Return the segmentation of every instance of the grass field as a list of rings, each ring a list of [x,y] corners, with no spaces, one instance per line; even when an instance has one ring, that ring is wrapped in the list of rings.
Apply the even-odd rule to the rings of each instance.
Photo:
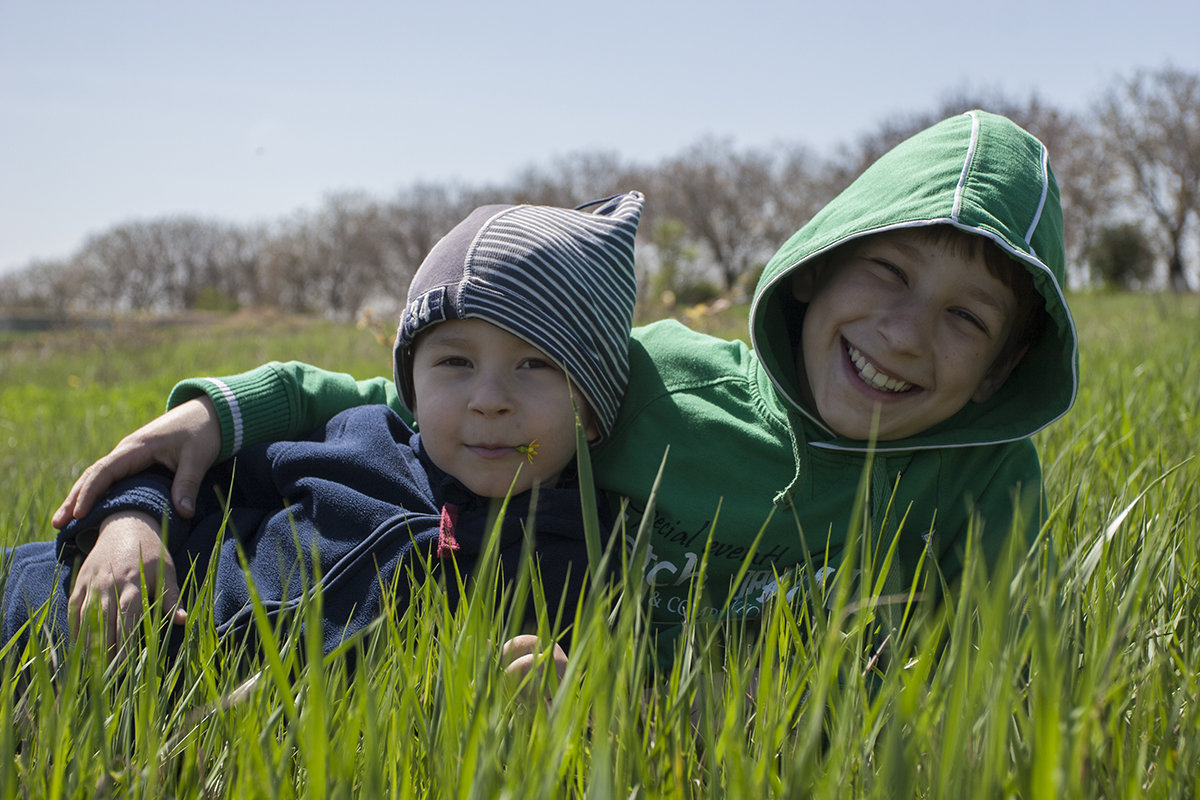
[[[1074,412],[1038,436],[1051,504],[1052,565],[1004,564],[987,581],[974,569],[953,602],[907,627],[896,649],[908,656],[883,667],[870,661],[875,617],[861,598],[839,597],[827,617],[798,621],[786,605],[776,606],[755,638],[735,629],[690,631],[693,641],[668,669],[652,664],[633,586],[623,601],[599,601],[582,611],[569,674],[547,703],[513,690],[495,665],[506,625],[488,601],[447,612],[436,587],[426,586],[411,609],[375,631],[357,671],[312,656],[317,643],[282,631],[252,684],[195,614],[190,620],[184,658],[167,665],[156,655],[156,631],[147,627],[147,649],[118,670],[93,650],[76,647],[51,681],[49,664],[32,650],[9,655],[0,688],[0,797],[167,797],[889,797],[1194,797],[1200,794],[1200,461],[1200,297],[1073,297],[1080,332],[1082,389]],[[369,331],[315,321],[244,316],[165,326],[125,324],[108,331],[66,332],[0,340],[0,544],[50,537],[49,516],[81,468],[160,410],[173,380],[192,374],[230,374],[271,359],[304,359],[366,377],[390,372],[390,351]],[[756,671],[759,692],[746,699]]]

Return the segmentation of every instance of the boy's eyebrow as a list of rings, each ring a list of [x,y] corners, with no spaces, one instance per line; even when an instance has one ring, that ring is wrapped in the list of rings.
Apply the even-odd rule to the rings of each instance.
[[[475,343],[476,337],[464,330],[456,330],[453,326],[437,325],[430,328],[424,335],[424,341],[442,346],[452,346],[459,347]]]
[[[426,343],[445,346],[460,346],[468,342],[468,338],[460,335],[442,333],[439,335],[429,335],[426,339]]]
[[[475,347],[479,344],[478,340],[468,334],[442,331],[433,328],[426,335],[424,342],[428,346],[444,349],[467,349]],[[544,352],[531,343],[521,340],[523,346],[545,358],[550,358]]]
[[[1004,296],[996,294],[983,285],[973,285],[967,288],[967,294],[970,299],[990,307],[1000,314],[1005,315],[1012,313],[1011,304],[1007,302]],[[998,286],[1004,287],[1003,283],[993,278]]]
[[[923,256],[923,251],[916,245],[898,238],[890,238],[888,239],[881,239],[876,243],[884,248],[891,247],[900,251],[906,256],[913,259],[921,259]]]

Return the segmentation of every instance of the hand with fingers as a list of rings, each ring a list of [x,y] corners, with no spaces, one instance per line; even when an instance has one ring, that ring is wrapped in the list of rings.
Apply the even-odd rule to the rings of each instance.
[[[554,678],[549,685],[550,690],[562,681],[567,669],[568,657],[564,649],[555,641],[548,653],[538,636],[531,634],[520,634],[504,642],[501,648],[500,658],[503,671],[514,683],[526,692],[532,692],[545,681],[545,668],[552,663],[554,670]]]
[[[183,517],[191,519],[203,474],[215,463],[221,448],[221,431],[215,408],[206,396],[186,402],[170,410],[125,437],[107,454],[88,467],[75,482],[67,496],[52,517],[52,524],[60,530],[74,519],[83,518],[105,491],[117,481],[159,464],[175,472],[172,488],[172,503]]]
[[[96,542],[78,570],[68,602],[69,621],[74,635],[88,631],[86,624],[91,617],[98,615],[100,631],[111,656],[118,659],[123,657],[128,638],[137,631],[142,619],[144,590],[148,604],[161,598],[161,607],[176,626],[186,622],[186,612],[180,605],[180,592],[174,563],[161,538],[159,521],[139,511],[113,514],[102,523]]]

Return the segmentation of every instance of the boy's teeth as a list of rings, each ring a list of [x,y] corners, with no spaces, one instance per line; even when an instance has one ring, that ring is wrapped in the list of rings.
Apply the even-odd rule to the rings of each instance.
[[[852,361],[858,370],[859,377],[876,389],[897,393],[907,391],[914,386],[910,383],[885,375],[877,370],[866,358],[863,354],[851,345],[847,345],[847,351]]]

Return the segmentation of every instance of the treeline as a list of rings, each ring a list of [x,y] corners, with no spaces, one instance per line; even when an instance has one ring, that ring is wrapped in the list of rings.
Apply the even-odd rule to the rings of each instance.
[[[1008,115],[1047,144],[1061,189],[1066,225],[1069,282],[1076,287],[1110,284],[1139,289],[1192,290],[1200,284],[1200,76],[1166,67],[1119,79],[1095,105],[1081,112],[1052,108],[1035,97],[1020,102],[1001,96],[960,93],[928,112],[886,121],[880,128],[831,154],[816,154],[801,144],[741,149],[722,139],[704,139],[675,156],[653,165],[632,164],[614,153],[586,152],[528,168],[506,185],[478,186],[423,184],[404,188],[388,200],[351,192],[327,196],[320,208],[266,225],[249,226],[192,216],[130,221],[89,237],[75,254],[61,261],[38,261],[0,280],[0,304],[61,314],[79,311],[169,311],[269,306],[348,317],[403,296],[411,275],[434,242],[477,205],[499,201],[573,205],[634,187],[649,197],[639,234],[638,257],[644,303],[663,306],[688,305],[748,292],[766,260],[784,240],[873,160],[902,139],[944,117],[976,106]]]

